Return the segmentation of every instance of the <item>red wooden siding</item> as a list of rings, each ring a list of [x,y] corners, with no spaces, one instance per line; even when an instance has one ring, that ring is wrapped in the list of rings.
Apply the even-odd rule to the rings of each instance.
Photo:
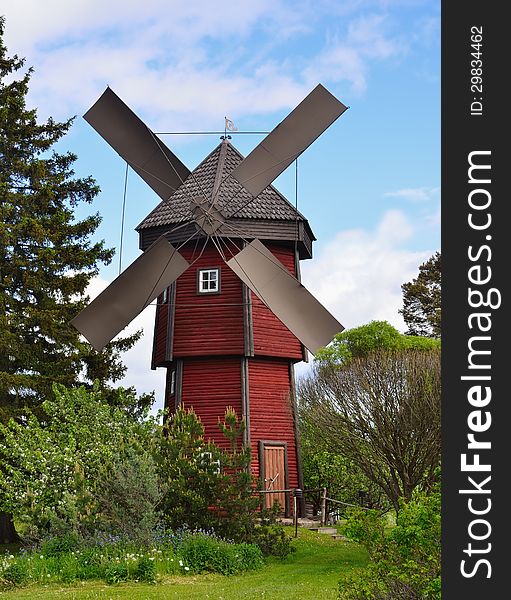
[[[206,439],[210,439],[226,449],[228,444],[218,427],[218,419],[224,417],[227,406],[232,406],[240,418],[242,414],[241,397],[241,360],[236,358],[223,359],[214,359],[186,360],[183,366],[182,392],[181,403],[186,408],[192,407],[200,418],[205,428]]]
[[[267,356],[284,357],[298,360],[302,360],[302,348],[299,341],[285,326],[263,303],[256,295],[252,293],[252,314],[253,326],[254,354]],[[295,275],[295,268],[294,249],[281,247],[274,245],[266,244],[275,256],[281,261],[291,274]]]
[[[291,385],[288,361],[276,360],[249,359],[250,430],[252,455],[252,473],[259,478],[258,450],[260,440],[287,442],[288,456],[288,474],[290,487],[298,487],[297,459],[293,417],[290,397]]]
[[[173,352],[173,357],[244,354],[244,339],[242,293],[242,283],[231,269],[223,261],[215,247],[211,244],[204,251],[200,259],[177,280]],[[220,294],[197,294],[197,271],[201,268],[214,268],[219,266],[221,273]],[[181,254],[188,260],[192,260],[194,244],[180,249]],[[199,243],[195,255],[199,256],[203,244]]]
[[[167,304],[162,304],[163,299],[163,295],[160,295],[157,300],[158,304],[156,311],[156,320],[154,336],[154,353],[153,358],[154,366],[164,366],[165,364],[166,347],[167,337],[167,328],[169,305]]]

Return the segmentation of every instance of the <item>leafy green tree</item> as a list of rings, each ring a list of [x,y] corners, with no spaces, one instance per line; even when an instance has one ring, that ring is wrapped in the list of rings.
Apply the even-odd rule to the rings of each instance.
[[[5,421],[25,406],[36,407],[49,395],[54,382],[70,385],[98,379],[102,385],[121,378],[126,370],[119,358],[119,352],[127,350],[137,340],[137,334],[112,343],[100,354],[83,341],[69,322],[86,304],[85,290],[101,263],[107,264],[112,258],[114,250],[106,249],[103,242],[90,242],[100,222],[99,213],[80,220],[76,219],[75,210],[78,205],[91,203],[100,190],[91,177],[76,178],[72,167],[77,157],[71,153],[59,153],[51,149],[68,131],[74,119],[56,123],[51,117],[44,123],[38,124],[36,110],[27,108],[26,99],[32,69],[23,72],[24,60],[15,56],[9,57],[3,43],[4,21],[0,18],[0,349],[0,420]]]
[[[353,358],[358,358],[366,356],[371,352],[381,350],[403,351],[408,350],[432,350],[440,347],[440,340],[426,338],[416,335],[404,335],[386,321],[371,321],[370,323],[354,328],[346,330],[336,335],[329,346],[318,351],[315,358],[318,364],[333,365],[345,365]]]
[[[339,442],[340,430],[335,431],[339,418],[337,403],[344,404],[344,400],[336,397],[335,390],[339,390],[341,379],[347,381],[353,374],[350,369],[352,362],[360,370],[363,363],[375,352],[379,357],[389,353],[399,356],[405,367],[407,353],[421,351],[427,354],[440,348],[440,340],[402,334],[386,321],[372,321],[367,324],[344,331],[336,335],[331,344],[316,353],[314,371],[299,382],[298,390],[300,426],[305,487],[313,488],[326,486],[331,494],[337,493],[336,498],[351,503],[358,502],[358,489],[364,492],[364,504],[384,509],[390,500],[396,507],[402,490],[399,484],[386,482],[382,488],[384,470],[380,473],[371,463],[374,457],[391,455],[393,451],[382,447],[391,442],[392,435],[399,435],[390,428],[380,432],[380,451],[354,452],[355,441],[351,450],[347,449],[347,441],[354,436],[347,436],[343,443]],[[398,383],[399,373],[389,373],[390,380],[385,384],[386,375],[382,369],[378,374],[381,395],[393,380],[398,389],[404,390],[406,386],[406,368],[402,375],[404,383]],[[393,405],[386,403],[388,409],[392,406],[396,414],[388,414],[388,424],[397,423],[396,418],[399,411],[399,394]],[[382,397],[375,396],[371,407],[362,408],[362,398],[359,394],[358,410],[377,410],[379,402],[385,401]],[[348,427],[349,419],[357,420],[357,409],[351,407],[349,413],[345,412],[344,428]],[[434,405],[435,412],[432,422],[439,424],[439,405]],[[360,438],[360,448],[366,443],[369,435],[368,430]],[[331,411],[335,412],[330,423],[325,423],[329,418]],[[377,370],[374,360],[370,359],[373,371]],[[388,359],[383,359],[382,366],[388,363]],[[396,463],[403,458],[396,455]],[[357,427],[353,421],[352,432]],[[411,422],[407,424],[410,433]],[[412,426],[419,427],[418,421]]]
[[[441,334],[441,253],[437,252],[419,267],[419,275],[411,281],[402,285],[403,297],[403,307],[400,311],[408,327],[407,333],[411,335],[440,338]]]
[[[135,421],[123,408],[109,405],[100,389],[68,388],[54,384],[54,397],[43,402],[44,417],[28,412],[24,420],[11,419],[6,425],[0,424],[0,453],[3,458],[3,467],[0,471],[0,508],[13,515],[25,538],[38,539],[49,533],[60,534],[71,532],[83,536],[119,523],[121,509],[124,526],[135,530],[134,521],[139,525],[150,520],[160,496],[154,482],[156,476],[149,451],[157,426],[154,420]],[[140,482],[132,487],[127,484],[137,476]],[[136,500],[135,495],[143,490],[143,501]],[[120,497],[134,495],[121,502]]]

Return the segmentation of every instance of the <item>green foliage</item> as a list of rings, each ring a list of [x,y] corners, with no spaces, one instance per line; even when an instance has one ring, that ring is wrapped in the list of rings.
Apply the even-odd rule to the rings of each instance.
[[[69,322],[86,304],[85,290],[99,269],[99,263],[108,264],[115,253],[101,242],[92,243],[91,238],[102,220],[98,212],[79,221],[74,210],[80,205],[91,203],[100,191],[92,177],[76,178],[72,167],[77,157],[71,153],[58,154],[52,147],[70,130],[73,119],[58,123],[51,118],[44,123],[38,124],[36,110],[27,109],[26,102],[32,69],[24,69],[24,60],[16,56],[9,57],[3,43],[4,19],[0,19],[0,198],[0,421],[5,422],[27,406],[37,408],[43,399],[49,396],[54,382],[72,386],[85,378],[89,383],[98,379],[104,387],[109,380],[119,380],[125,372],[118,353],[132,346],[139,334],[113,342],[102,353],[98,353],[88,344],[81,341],[79,333]]]
[[[436,338],[440,338],[441,332],[441,253],[437,251],[431,258],[420,266],[418,277],[411,281],[402,285],[403,297],[403,307],[400,311],[408,327],[407,334]]]
[[[240,572],[260,568],[263,564],[263,559],[261,551],[257,546],[246,544],[232,544],[204,534],[197,534],[187,538],[179,552],[183,560],[193,573],[217,572],[226,575],[233,575]]]
[[[144,504],[136,495],[126,500],[130,505],[114,503],[120,499],[122,485],[134,484],[136,492],[147,486],[147,493],[153,493],[154,475],[147,461],[138,464],[138,480],[135,484],[135,472],[131,472],[128,478],[122,470],[129,461],[142,454],[152,435],[154,424],[151,420],[140,423],[134,420],[123,409],[106,404],[99,390],[88,391],[84,387],[68,389],[55,385],[54,397],[43,402],[44,419],[29,412],[23,422],[11,419],[7,425],[0,424],[0,451],[3,457],[3,467],[0,473],[0,492],[1,508],[13,514],[23,529],[26,539],[38,540],[49,532],[55,534],[73,533],[82,536],[122,520],[133,530],[146,519],[150,528],[150,513],[154,508],[150,500]],[[134,509],[141,511],[134,515]]]
[[[129,580],[129,570],[127,565],[123,563],[119,564],[114,564],[110,566],[105,569],[105,581],[110,584],[116,584],[126,582]]]
[[[173,529],[185,525],[205,529],[213,529],[222,536],[239,541],[245,541],[256,524],[256,511],[259,500],[253,493],[253,480],[248,470],[250,462],[250,448],[242,446],[240,440],[244,426],[233,410],[227,410],[224,421],[220,426],[229,441],[229,449],[224,449],[204,441],[204,427],[193,410],[180,409],[166,423],[163,435],[158,438],[159,447],[156,454],[160,476],[165,483],[166,493],[161,504],[167,525]]]
[[[440,459],[440,356],[438,340],[403,336],[387,323],[374,322],[346,333],[346,342],[328,349],[330,356],[317,363],[309,374],[301,379],[298,390],[300,424],[304,434],[306,455],[309,441],[308,467],[315,468],[321,463],[321,452],[327,451],[342,458],[347,465],[352,464],[374,486],[362,486],[369,494],[371,505],[384,508],[374,491],[375,487],[383,492],[395,510],[399,512],[399,497],[410,499],[415,488],[428,489],[436,479],[434,473]],[[336,355],[336,347],[342,348]],[[346,359],[346,348],[350,353]]]
[[[144,449],[131,446],[124,447],[113,460],[107,471],[103,470],[100,474],[94,492],[98,511],[101,515],[101,528],[121,536],[134,542],[145,542],[150,539],[151,533],[160,521],[161,515],[158,507],[163,494],[155,462],[151,454]]]
[[[154,561],[154,557],[150,557],[146,555],[142,555],[139,559],[136,568],[135,573],[135,577],[137,580],[149,583],[154,583],[156,580],[156,565]]]
[[[22,564],[13,563],[3,570],[1,574],[1,578],[7,585],[11,585],[20,586],[25,584],[28,580],[29,576],[26,570]]]
[[[397,519],[396,525],[387,535],[381,518],[374,512],[353,511],[345,530],[348,536],[364,545],[369,552],[372,562],[366,571],[350,580],[341,579],[339,600],[440,600],[441,594],[440,563],[441,535],[441,500],[438,487],[431,494],[417,493],[411,502],[404,503]]]
[[[265,552],[285,554],[289,551],[289,542],[275,524],[274,517],[270,527],[258,526],[259,497],[253,494],[253,479],[249,472],[250,450],[241,444],[244,425],[232,409],[227,411],[221,428],[227,438],[228,448],[223,449],[204,440],[204,427],[193,411],[180,409],[161,426],[154,419],[136,420],[125,408],[121,396],[118,406],[108,404],[101,389],[69,388],[54,385],[54,397],[43,402],[44,418],[28,412],[24,421],[10,420],[7,425],[0,424],[0,451],[4,457],[3,469],[0,473],[0,507],[14,514],[26,541],[35,542],[45,539],[42,554],[56,556],[75,546],[77,540],[95,539],[104,532],[135,544],[148,544],[160,523],[173,530],[186,526],[214,531],[225,539],[261,544]],[[81,564],[86,573],[91,569],[91,561]]]
[[[430,350],[440,348],[439,340],[412,335],[405,335],[401,333],[386,321],[371,321],[370,323],[354,328],[346,330],[336,335],[328,347],[320,349],[316,354],[316,360],[319,364],[334,365],[347,365],[352,358],[366,357],[369,353],[379,350],[399,351],[404,350]]]
[[[59,537],[55,537],[44,540],[41,546],[41,554],[48,557],[54,557],[77,550],[78,550],[81,541],[78,535],[74,532],[69,532]]]
[[[170,554],[167,546],[155,546],[150,549],[149,556],[155,556],[159,586],[129,580],[120,587],[102,591],[100,582],[77,578],[71,590],[58,582],[52,583],[50,577],[39,583],[32,583],[26,588],[18,588],[2,591],[1,598],[7,600],[47,600],[69,596],[78,599],[89,600],[98,596],[117,599],[138,600],[177,598],[181,600],[213,599],[236,600],[243,598],[270,598],[274,600],[298,599],[303,600],[333,600],[337,595],[337,586],[340,573],[352,573],[366,567],[368,559],[365,549],[358,544],[341,542],[301,527],[294,542],[297,550],[286,560],[268,559],[263,568],[227,577],[209,574],[177,577],[191,572],[180,566],[176,555]],[[294,528],[286,526],[287,534],[294,534]],[[164,553],[152,552],[161,548]],[[0,577],[2,559],[0,553]],[[129,560],[130,568],[134,561]],[[110,559],[110,564],[116,563]]]
[[[57,582],[69,583],[94,579],[103,580],[111,584],[132,581],[154,583],[161,574],[185,574],[209,572],[230,575],[262,567],[263,561],[261,550],[255,545],[230,543],[214,536],[203,533],[189,533],[181,539],[176,550],[170,545],[153,540],[151,544],[141,545],[114,540],[107,542],[97,540],[93,545],[89,546],[82,540],[79,548],[69,549],[69,538],[55,538],[43,545],[42,549],[22,553],[17,556],[9,555],[0,565],[0,581],[5,586],[21,586],[29,583],[40,582],[44,583]]]
[[[389,505],[380,488],[367,478],[357,464],[340,453],[331,451],[328,441],[325,437],[324,428],[319,425],[315,416],[315,409],[302,403],[299,408],[300,436],[304,485],[305,489],[316,490],[327,487],[329,497],[351,504],[357,504],[362,501],[365,506],[383,509]],[[308,495],[307,500],[312,501],[315,511],[320,511],[320,493]]]
[[[329,496],[350,504],[358,504],[361,500],[359,492],[364,494],[363,499],[364,505],[383,509],[389,505],[380,487],[369,478],[356,462],[333,446],[330,439],[325,434],[324,424],[318,421],[316,399],[311,403],[306,390],[310,385],[303,379],[298,389],[299,405],[299,417],[304,480],[305,489],[327,488]],[[373,321],[368,324],[338,333],[328,347],[319,350],[315,356],[317,370],[313,376],[319,380],[332,367],[347,367],[353,359],[363,358],[374,352],[383,350],[394,351],[409,349],[428,349],[437,343],[430,340],[402,335],[386,321]],[[315,509],[319,509],[319,496],[311,498],[315,504]],[[322,390],[327,396],[328,390]]]
[[[277,524],[262,524],[255,528],[249,539],[258,547],[265,556],[274,556],[282,559],[286,557],[296,550],[292,543],[292,538],[287,535],[283,527]]]

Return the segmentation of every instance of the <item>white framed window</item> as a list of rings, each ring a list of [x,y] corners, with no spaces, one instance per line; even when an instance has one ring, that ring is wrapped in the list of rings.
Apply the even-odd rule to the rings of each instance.
[[[167,304],[169,299],[169,288],[165,288],[162,295],[162,304]]]
[[[210,268],[206,269],[198,269],[198,284],[197,288],[199,294],[214,293],[220,293],[220,268]]]

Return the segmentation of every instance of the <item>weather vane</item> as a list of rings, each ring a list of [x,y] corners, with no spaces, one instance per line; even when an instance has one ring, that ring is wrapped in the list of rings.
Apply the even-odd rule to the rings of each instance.
[[[234,124],[232,120],[231,120],[226,116],[223,118],[225,119],[224,132],[224,139],[232,139],[230,138],[232,137],[227,135],[227,131],[234,131],[232,132],[238,131],[238,129]]]

